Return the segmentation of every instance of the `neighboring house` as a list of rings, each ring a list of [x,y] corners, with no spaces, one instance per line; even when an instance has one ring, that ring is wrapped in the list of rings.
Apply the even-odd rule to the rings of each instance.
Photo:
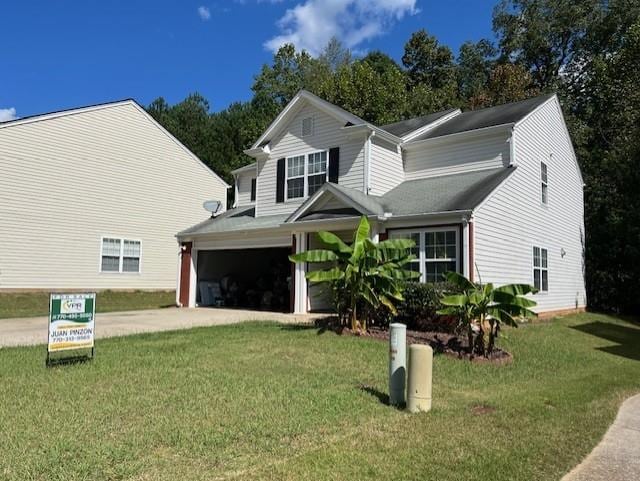
[[[289,309],[299,313],[331,307],[325,290],[304,280],[305,266],[288,264],[286,255],[319,246],[313,233],[324,229],[348,236],[362,214],[370,218],[374,239],[409,237],[416,241],[414,268],[425,282],[440,281],[444,272],[453,269],[475,280],[496,283],[530,283],[541,289],[535,297],[539,313],[585,308],[584,259],[583,181],[556,95],[547,95],[496,107],[466,112],[455,109],[378,127],[303,90],[287,106],[247,152],[256,162],[235,171],[236,202],[233,209],[178,233],[183,249],[179,296],[182,305],[195,306],[200,300],[197,281],[217,281],[224,277],[239,278],[237,285],[256,290],[251,282],[263,277],[262,290],[271,289],[271,273],[285,265],[291,272]]]
[[[204,218],[203,201],[218,198],[225,210],[228,185],[160,125],[137,102],[127,100],[63,111],[0,123],[0,291],[29,290],[174,289],[177,275],[176,263],[180,253],[175,240],[175,231]]]

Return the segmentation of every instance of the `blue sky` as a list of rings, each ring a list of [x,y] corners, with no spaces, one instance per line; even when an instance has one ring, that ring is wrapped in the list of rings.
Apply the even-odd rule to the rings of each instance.
[[[445,2],[428,0],[219,0],[215,1],[145,0],[31,0],[27,1],[5,1],[0,4],[0,17],[3,33],[0,49],[0,119],[4,120],[55,110],[132,97],[145,105],[160,95],[170,103],[178,102],[191,92],[199,92],[209,99],[213,111],[222,109],[231,102],[250,98],[253,78],[263,64],[270,62],[272,51],[281,42],[289,40],[312,51],[320,48],[334,34],[358,53],[380,49],[399,59],[405,42],[414,30],[425,28],[456,51],[462,42],[491,36],[491,16],[496,0],[458,0]]]

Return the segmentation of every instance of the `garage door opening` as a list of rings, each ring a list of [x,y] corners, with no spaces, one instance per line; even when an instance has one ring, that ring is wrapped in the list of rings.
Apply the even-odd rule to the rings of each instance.
[[[291,303],[292,265],[288,258],[291,252],[289,247],[283,248],[264,248],[229,250],[198,250],[197,265],[197,284],[196,301],[199,306],[205,306],[286,312],[290,312]]]

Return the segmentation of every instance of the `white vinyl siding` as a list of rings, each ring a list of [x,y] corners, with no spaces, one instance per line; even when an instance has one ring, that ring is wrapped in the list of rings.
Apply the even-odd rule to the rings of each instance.
[[[252,204],[253,202],[251,199],[251,186],[252,182],[256,177],[255,171],[250,172],[243,172],[239,174],[236,181],[237,189],[237,193],[238,197],[236,203],[239,206],[243,206]]]
[[[374,136],[371,140],[369,186],[369,193],[372,195],[381,196],[395,187],[399,184],[404,181],[404,172],[402,156],[395,145],[389,143],[381,140]]]
[[[138,107],[130,103],[122,103],[70,114],[46,120],[4,126],[0,131],[0,289],[175,289],[178,254],[176,233],[209,217],[202,205],[205,200],[218,199],[226,206],[227,187],[208,169],[171,138]],[[124,276],[99,273],[100,240],[102,236],[140,240],[144,246],[144,267],[139,275]]]
[[[410,265],[410,269],[421,274],[420,281],[432,283],[444,281],[443,274],[449,271],[460,272],[460,246],[459,231],[458,227],[445,228],[433,227],[433,228],[398,230],[391,231],[391,238],[402,238],[414,240],[416,246],[411,250],[415,258]]]
[[[586,298],[583,272],[584,266],[584,251],[583,188],[571,143],[557,101],[550,99],[514,128],[516,170],[474,214],[475,230],[475,261],[483,281],[498,284],[532,282],[532,246],[543,246],[547,249],[549,267],[548,276],[549,292],[532,297],[539,303],[535,310],[539,312],[586,306]],[[540,202],[541,190],[540,159],[548,159],[548,169],[562,193],[545,206]]]
[[[258,188],[256,204],[256,215],[261,216],[292,213],[304,201],[304,197],[281,203],[276,203],[277,159],[307,154],[312,152],[327,151],[334,147],[339,147],[339,184],[360,190],[364,189],[364,137],[349,137],[342,129],[344,123],[306,103],[299,110],[291,119],[281,133],[272,140],[269,158],[258,160]],[[313,116],[313,133],[308,136],[302,136],[302,119]]]
[[[405,152],[405,180],[411,180],[431,176],[452,174],[490,168],[507,167],[510,162],[510,155],[509,134],[503,133],[482,134],[476,132],[465,134],[461,134],[440,139],[434,139],[426,143],[419,149],[410,149]]]

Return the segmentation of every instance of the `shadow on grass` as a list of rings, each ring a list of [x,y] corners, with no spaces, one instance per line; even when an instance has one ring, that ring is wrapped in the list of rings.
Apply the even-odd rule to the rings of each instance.
[[[317,334],[321,335],[328,331],[336,332],[336,320],[335,316],[328,316],[317,319],[311,324],[286,324],[280,327],[283,330],[292,331],[317,330]]]
[[[392,406],[390,404],[390,400],[388,394],[381,391],[374,387],[369,385],[362,384],[358,386],[359,390],[374,397],[382,404],[388,406],[398,410],[402,410],[406,407],[404,405]]]
[[[573,329],[616,343],[616,345],[595,348],[600,351],[638,361],[640,361],[640,329],[599,321],[595,321],[586,324],[582,324],[574,326],[569,326]]]

